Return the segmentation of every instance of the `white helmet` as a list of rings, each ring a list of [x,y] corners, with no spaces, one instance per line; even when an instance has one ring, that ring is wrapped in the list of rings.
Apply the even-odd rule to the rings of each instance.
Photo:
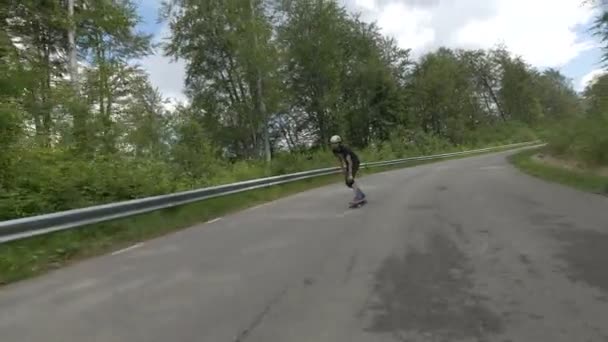
[[[333,143],[338,143],[342,142],[342,140],[340,136],[338,135],[333,135],[330,139],[330,143],[335,144]]]

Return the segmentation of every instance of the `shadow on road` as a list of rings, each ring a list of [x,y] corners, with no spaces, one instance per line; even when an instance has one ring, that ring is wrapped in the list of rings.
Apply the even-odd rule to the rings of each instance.
[[[606,267],[606,252],[608,249],[608,234],[598,232],[589,230],[575,229],[554,229],[551,234],[564,244],[564,248],[557,256],[567,262],[566,272],[572,281],[582,281],[601,290],[608,296],[608,270]],[[608,299],[605,295],[602,299],[608,301]]]
[[[502,323],[500,317],[481,304],[481,298],[477,297],[471,292],[472,288],[466,257],[450,239],[438,233],[428,235],[426,251],[409,250],[403,257],[389,257],[375,275],[375,293],[378,299],[368,308],[373,314],[372,323],[368,330],[377,333],[390,333],[403,340],[419,337],[430,337],[449,340],[473,338],[481,338],[488,333],[498,333],[502,331]]]

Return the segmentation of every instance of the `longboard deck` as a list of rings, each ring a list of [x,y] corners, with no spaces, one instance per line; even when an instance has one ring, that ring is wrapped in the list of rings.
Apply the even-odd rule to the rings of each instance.
[[[367,200],[362,200],[364,201],[357,202],[353,202],[349,203],[349,208],[358,208],[366,204],[367,204]]]

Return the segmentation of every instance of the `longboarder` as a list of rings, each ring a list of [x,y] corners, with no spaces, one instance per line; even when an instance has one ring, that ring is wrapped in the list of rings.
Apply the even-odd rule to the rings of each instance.
[[[360,162],[358,156],[349,147],[344,145],[340,136],[339,135],[335,135],[330,138],[330,142],[334,155],[339,159],[341,168],[345,178],[345,184],[354,191],[355,195],[354,199],[350,202],[350,206],[353,207],[361,205],[366,203],[366,196],[360,189],[358,185],[355,181],[355,177],[358,171]]]

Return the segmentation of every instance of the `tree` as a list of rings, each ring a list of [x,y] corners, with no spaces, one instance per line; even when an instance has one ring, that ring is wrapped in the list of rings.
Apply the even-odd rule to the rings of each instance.
[[[175,164],[179,174],[196,179],[208,179],[214,170],[214,168],[222,168],[217,159],[218,152],[209,135],[205,130],[205,115],[199,111],[191,107],[179,107],[176,111],[174,129],[175,140],[171,146],[171,152],[172,160]]]
[[[164,17],[169,20],[172,33],[171,41],[166,46],[167,55],[185,59],[187,63],[186,89],[194,107],[205,112],[205,128],[213,134],[214,138],[241,156],[253,157],[259,155],[263,150],[269,160],[268,131],[269,113],[274,112],[272,80],[271,70],[275,52],[270,40],[272,31],[262,1],[224,1],[208,0],[204,1],[175,0],[165,2]]]
[[[571,82],[558,70],[550,68],[538,75],[537,86],[537,93],[542,109],[543,116],[548,119],[554,120],[563,119],[574,116],[579,115],[582,111],[579,98],[572,86]]]
[[[358,28],[353,31],[354,35],[351,39],[350,52],[351,58],[348,64],[353,64],[352,73],[345,75],[344,80],[346,85],[344,93],[344,102],[351,104],[351,116],[360,117],[357,125],[350,124],[351,138],[356,146],[366,147],[372,140],[378,141],[387,140],[394,126],[408,124],[408,115],[409,111],[406,105],[405,89],[410,76],[410,68],[409,51],[398,48],[394,40],[388,40],[383,37],[375,25],[368,25],[356,19],[351,24]]]
[[[465,64],[460,61],[452,50],[442,48],[435,52],[424,56],[413,72],[412,81],[408,87],[408,91],[410,95],[409,104],[412,111],[416,125],[426,133],[435,135],[450,139],[454,143],[461,143],[465,132],[474,128],[478,122],[480,113],[482,113],[481,105],[474,93],[475,87]]]
[[[135,27],[141,20],[137,14],[135,4],[130,0],[124,0],[119,2],[101,1],[83,4],[83,9],[80,15],[78,35],[78,44],[82,55],[88,60],[92,61],[91,66],[86,73],[86,90],[88,94],[89,104],[97,108],[97,115],[94,121],[95,125],[98,129],[98,137],[103,152],[112,153],[116,151],[116,144],[119,133],[116,129],[114,118],[116,101],[130,91],[128,82],[134,71],[129,62],[134,59],[143,57],[151,52],[151,36],[135,32]]]
[[[584,98],[586,102],[587,114],[592,117],[595,116],[597,117],[600,116],[608,117],[607,112],[608,114],[608,97],[605,95],[608,94],[608,75],[604,74],[595,78],[585,89],[583,93]]]
[[[591,30],[595,36],[599,37],[600,41],[603,45],[602,49],[603,51],[602,62],[604,63],[608,62],[608,3],[604,0],[588,0],[583,2],[586,4],[590,4],[596,7],[599,11],[598,15],[595,18]]]
[[[10,181],[8,170],[14,156],[13,147],[17,144],[22,133],[23,112],[20,102],[22,101],[20,90],[24,85],[24,81],[22,77],[23,71],[19,62],[18,52],[11,42],[7,33],[4,29],[0,29],[0,75],[4,75],[0,80],[0,152],[0,188],[0,192],[7,188]]]
[[[333,1],[293,1],[284,7],[286,20],[279,29],[279,42],[282,50],[285,55],[285,83],[291,99],[291,106],[290,111],[305,113],[314,131],[315,143],[320,144],[325,144],[331,135],[338,131],[338,109],[341,92],[341,81],[342,63],[351,57],[344,54],[344,46],[346,42],[341,39],[348,33],[348,24],[346,11]]]
[[[159,160],[168,160],[172,141],[171,136],[173,133],[171,125],[173,120],[169,112],[165,107],[167,101],[163,99],[162,94],[150,84],[147,74],[138,69],[131,77],[129,81],[129,95],[123,98],[120,104],[123,109],[120,118],[120,123],[123,127],[124,133],[124,144],[130,148],[136,156]]]
[[[499,118],[504,122],[507,118],[498,94],[501,88],[502,74],[501,64],[499,62],[501,56],[504,50],[498,49],[496,50],[487,52],[482,50],[466,51],[459,51],[459,57],[462,61],[473,79],[476,94],[479,96],[479,100],[485,108],[488,119]]]
[[[537,70],[532,70],[519,56],[514,58],[502,58],[501,63],[503,71],[501,88],[499,94],[499,98],[503,106],[505,112],[510,118],[530,124],[535,123],[542,117],[542,107],[539,99],[535,94],[536,81],[538,78]]]
[[[27,94],[23,101],[24,108],[28,113],[34,124],[38,145],[49,147],[52,142],[53,116],[53,101],[52,88],[57,79],[61,77],[65,69],[59,56],[63,53],[64,31],[65,22],[61,14],[63,10],[58,0],[41,1],[26,0],[22,1],[12,1],[5,5],[5,14],[3,20],[6,24],[6,37],[20,46],[18,50],[20,63],[24,65],[22,72],[24,82],[24,88]]]

